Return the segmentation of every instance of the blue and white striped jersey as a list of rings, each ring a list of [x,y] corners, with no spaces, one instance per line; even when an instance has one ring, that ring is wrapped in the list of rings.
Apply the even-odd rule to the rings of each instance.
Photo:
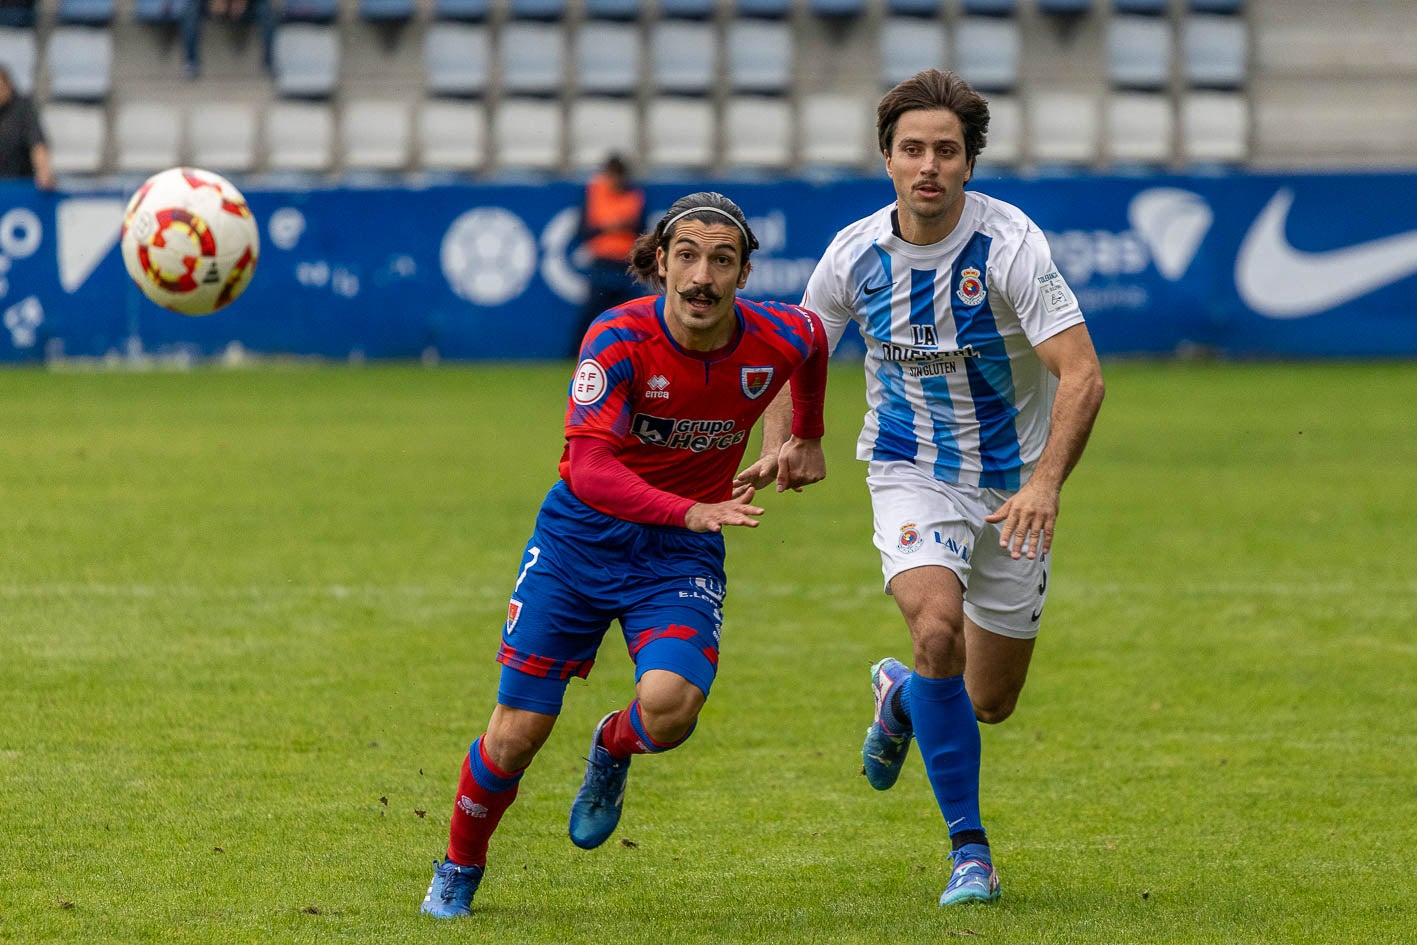
[[[1034,352],[1034,346],[1084,320],[1075,297],[1054,264],[1043,232],[1017,207],[975,192],[966,192],[962,217],[951,235],[937,244],[917,247],[896,235],[892,222],[894,203],[838,232],[808,282],[802,306],[819,313],[834,350],[849,320],[858,321],[866,346],[867,415],[856,449],[859,460],[909,460],[941,481],[1014,491],[1028,478],[1047,438],[1051,406],[1058,382]]]

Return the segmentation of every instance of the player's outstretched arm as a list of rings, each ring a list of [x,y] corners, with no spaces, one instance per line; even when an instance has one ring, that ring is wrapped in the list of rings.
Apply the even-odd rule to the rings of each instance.
[[[735,486],[750,485],[756,489],[765,488],[777,480],[779,474],[778,465],[781,451],[790,436],[792,419],[792,405],[790,391],[783,387],[762,415],[762,446],[759,458],[752,464],[737,474],[734,481]]]
[[[720,532],[724,526],[738,526],[755,527],[759,525],[758,517],[764,514],[765,509],[751,504],[755,491],[752,486],[734,488],[734,498],[718,503],[696,503],[688,509],[685,518],[685,526],[694,532]]]
[[[777,465],[776,485],[778,493],[790,490],[800,492],[803,487],[823,480],[826,476],[826,465],[820,437],[814,438],[800,438],[793,435],[780,449]]]

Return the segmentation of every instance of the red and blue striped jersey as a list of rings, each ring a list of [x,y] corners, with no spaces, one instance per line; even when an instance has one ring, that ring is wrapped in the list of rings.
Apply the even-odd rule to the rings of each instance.
[[[651,486],[697,502],[712,503],[728,500],[751,429],[790,377],[815,354],[823,367],[827,355],[823,330],[816,316],[794,304],[736,300],[739,329],[733,342],[718,351],[702,353],[685,350],[674,341],[665,322],[663,295],[635,299],[601,315],[588,330],[581,347],[580,360],[570,386],[565,425],[566,437],[593,436],[611,443],[620,462]],[[801,436],[820,436],[825,370],[804,372],[816,390],[794,390],[794,405],[805,392],[804,402],[815,406],[816,417],[794,416],[794,432]],[[561,458],[560,476],[569,483],[569,446]]]

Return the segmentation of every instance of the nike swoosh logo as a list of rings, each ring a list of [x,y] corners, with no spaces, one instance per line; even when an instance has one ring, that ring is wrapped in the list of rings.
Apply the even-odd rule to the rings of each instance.
[[[863,294],[869,296],[893,287],[896,283],[892,282],[876,286],[871,286],[863,287]]]
[[[1250,227],[1237,256],[1235,278],[1240,297],[1252,310],[1269,319],[1288,319],[1308,317],[1360,297],[1417,272],[1417,230],[1325,252],[1306,252],[1295,249],[1285,236],[1285,223],[1295,195],[1286,187],[1277,192]]]

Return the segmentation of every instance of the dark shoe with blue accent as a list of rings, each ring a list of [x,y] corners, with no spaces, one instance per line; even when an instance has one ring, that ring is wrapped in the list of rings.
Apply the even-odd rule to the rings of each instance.
[[[435,871],[427,893],[420,908],[421,913],[444,919],[470,915],[472,899],[484,875],[484,867],[462,866],[445,860],[442,864],[434,861]]]
[[[893,732],[882,722],[882,708],[897,686],[909,676],[910,670],[895,658],[885,658],[873,665],[870,672],[875,702],[875,716],[866,736],[862,750],[863,772],[873,788],[884,792],[897,782],[913,736],[913,731]]]
[[[617,760],[601,745],[601,732],[614,713],[603,718],[595,728],[583,782],[572,804],[569,822],[569,833],[573,844],[584,849],[593,849],[603,844],[615,830],[620,819],[628,774],[630,759]]]

